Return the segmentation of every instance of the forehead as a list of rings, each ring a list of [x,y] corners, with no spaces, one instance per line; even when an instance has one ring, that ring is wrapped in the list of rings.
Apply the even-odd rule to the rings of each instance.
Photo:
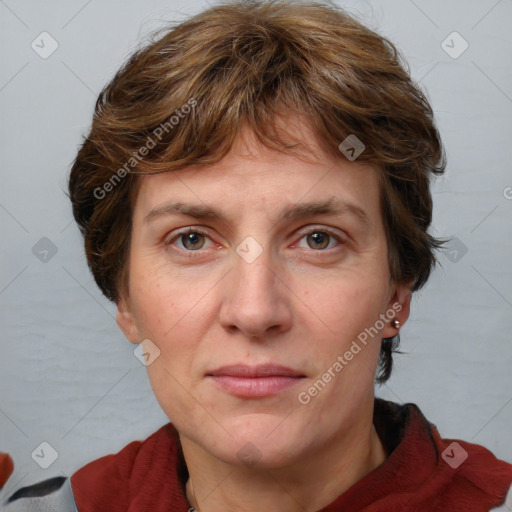
[[[322,209],[341,209],[350,210],[362,219],[365,215],[370,221],[379,216],[380,208],[378,170],[371,165],[349,161],[343,154],[335,155],[327,152],[307,123],[289,123],[286,132],[296,140],[300,140],[303,151],[298,155],[284,153],[265,147],[248,128],[242,129],[228,154],[218,162],[205,166],[192,165],[177,171],[140,177],[134,216],[139,224],[166,207],[169,212],[177,209],[195,205],[195,212],[202,211],[200,216],[213,218],[219,212],[225,221],[228,209],[240,219],[248,210],[255,210],[263,214],[273,214],[281,218],[292,217],[300,210],[321,213]]]

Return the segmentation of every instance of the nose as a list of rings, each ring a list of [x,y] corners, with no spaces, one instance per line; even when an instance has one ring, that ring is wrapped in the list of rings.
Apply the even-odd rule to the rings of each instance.
[[[284,269],[271,261],[269,251],[264,250],[256,260],[249,263],[235,253],[233,268],[222,281],[223,285],[222,294],[222,303],[219,315],[220,324],[228,331],[232,333],[240,332],[249,338],[256,338],[263,341],[286,331],[290,329],[292,320],[291,304],[293,293],[285,283],[286,278]]]

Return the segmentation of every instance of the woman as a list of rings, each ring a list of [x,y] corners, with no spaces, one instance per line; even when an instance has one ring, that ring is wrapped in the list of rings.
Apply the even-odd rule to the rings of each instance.
[[[156,398],[171,421],[145,441],[131,443],[117,454],[93,461],[66,479],[52,479],[16,492],[4,509],[31,506],[73,507],[80,511],[282,511],[496,510],[504,504],[512,479],[512,467],[479,445],[443,439],[414,404],[399,405],[374,398],[374,383],[388,380],[400,330],[409,316],[411,295],[427,282],[441,242],[428,233],[433,211],[428,179],[444,172],[444,154],[429,103],[404,70],[393,45],[337,8],[320,3],[240,2],[215,6],[176,27],[131,57],[98,98],[92,129],[76,157],[68,183],[75,219],[83,234],[89,266],[101,291],[117,305],[117,323],[129,341],[139,345]]]

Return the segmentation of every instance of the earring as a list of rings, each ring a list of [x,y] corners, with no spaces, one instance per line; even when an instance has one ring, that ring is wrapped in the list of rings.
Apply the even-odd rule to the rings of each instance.
[[[391,323],[391,326],[396,329],[399,329],[400,327],[400,321],[398,319],[394,319]]]

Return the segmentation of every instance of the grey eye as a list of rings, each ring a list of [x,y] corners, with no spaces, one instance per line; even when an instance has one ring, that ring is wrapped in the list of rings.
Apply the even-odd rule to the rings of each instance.
[[[200,249],[204,246],[204,235],[200,233],[196,232],[190,232],[180,236],[179,238],[182,242],[184,248],[191,250],[195,250]]]

